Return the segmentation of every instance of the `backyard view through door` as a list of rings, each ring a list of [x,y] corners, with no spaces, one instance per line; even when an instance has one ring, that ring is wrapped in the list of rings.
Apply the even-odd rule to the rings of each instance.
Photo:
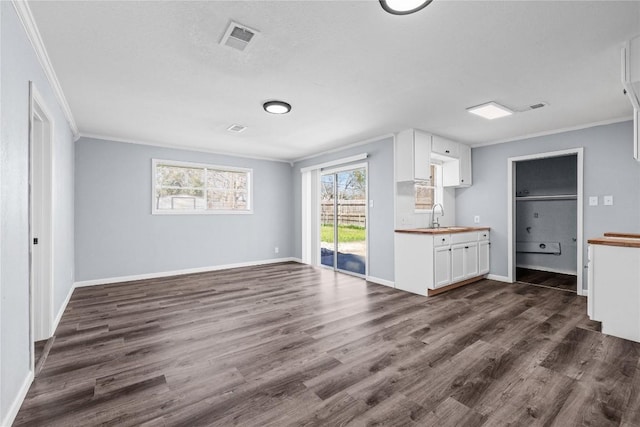
[[[321,201],[320,205],[321,213],[321,237],[320,242],[321,264],[342,271],[363,275],[366,275],[366,223],[367,183],[366,168],[360,168],[323,174],[321,178]]]

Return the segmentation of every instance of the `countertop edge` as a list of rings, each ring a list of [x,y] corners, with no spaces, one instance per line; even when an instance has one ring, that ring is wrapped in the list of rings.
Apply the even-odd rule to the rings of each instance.
[[[426,234],[430,235],[443,234],[453,234],[469,232],[490,230],[490,227],[466,227],[463,229],[457,229],[453,230],[445,229],[428,229],[424,228],[412,229],[396,229],[393,231],[397,233],[416,234]]]
[[[621,247],[640,248],[640,238],[630,238],[610,236],[606,236],[599,238],[588,239],[588,244],[597,245],[614,246]]]

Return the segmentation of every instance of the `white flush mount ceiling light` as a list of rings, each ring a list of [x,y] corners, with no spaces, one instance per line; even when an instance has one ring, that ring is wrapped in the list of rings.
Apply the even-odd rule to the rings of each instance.
[[[284,114],[289,113],[291,109],[291,105],[283,101],[274,100],[263,103],[263,107],[266,112],[273,114]]]
[[[507,116],[512,115],[514,111],[504,106],[492,101],[487,103],[472,107],[467,108],[467,111],[471,113],[490,120]]]
[[[397,15],[405,15],[413,13],[418,11],[430,4],[433,0],[379,0],[381,5],[383,9],[389,13]]]

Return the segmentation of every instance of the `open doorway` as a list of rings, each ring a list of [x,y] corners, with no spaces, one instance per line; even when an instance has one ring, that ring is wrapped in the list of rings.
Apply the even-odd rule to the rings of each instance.
[[[363,276],[367,275],[367,167],[365,163],[361,165],[351,165],[345,168],[322,171],[320,178],[320,260],[322,266],[329,267],[339,271]]]
[[[31,365],[37,375],[38,363],[44,353],[46,342],[52,336],[53,308],[52,218],[52,147],[53,123],[42,99],[32,83],[30,83],[29,151],[29,237],[30,279],[30,329],[32,346],[31,351]]]
[[[583,295],[582,248],[582,148],[570,150],[526,156],[509,159],[509,220],[509,275],[510,280],[558,289]]]

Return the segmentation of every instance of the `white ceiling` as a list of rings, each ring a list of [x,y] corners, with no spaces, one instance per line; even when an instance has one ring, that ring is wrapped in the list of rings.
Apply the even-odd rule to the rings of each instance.
[[[234,154],[292,160],[413,126],[472,145],[631,117],[631,104],[622,93],[620,49],[623,42],[640,33],[640,1],[436,1],[415,15],[396,16],[385,13],[377,1],[264,1],[86,2],[60,1],[28,2],[81,134]],[[466,113],[465,108],[492,100],[517,109],[543,101],[550,106],[492,121]],[[247,51],[241,52],[218,45],[231,19],[261,32]],[[293,104],[292,113],[283,116],[269,115],[262,110],[263,101],[279,98]],[[249,127],[241,134],[232,134],[225,129],[233,123]]]

